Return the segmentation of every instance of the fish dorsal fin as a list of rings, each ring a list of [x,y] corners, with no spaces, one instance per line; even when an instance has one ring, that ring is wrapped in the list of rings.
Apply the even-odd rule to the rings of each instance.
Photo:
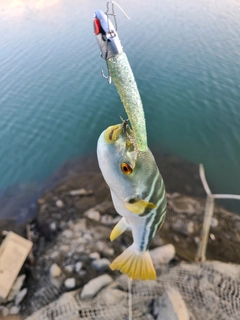
[[[129,226],[125,223],[125,219],[123,218],[121,218],[121,219],[115,226],[112,231],[110,235],[110,240],[112,241],[114,240],[124,232],[128,227]]]
[[[146,209],[153,209],[157,207],[156,205],[150,202],[144,200],[137,197],[134,198],[132,197],[125,199],[125,207],[130,211],[136,214],[140,214],[144,213]]]

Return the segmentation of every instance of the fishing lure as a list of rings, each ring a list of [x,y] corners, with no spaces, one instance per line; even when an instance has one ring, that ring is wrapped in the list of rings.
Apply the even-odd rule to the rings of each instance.
[[[116,30],[106,14],[99,10],[97,10],[94,15],[94,32],[101,50],[101,56],[106,60],[108,71],[108,80],[112,79],[120,96],[134,132],[138,150],[143,151],[147,151],[147,139],[145,119],[142,103],[137,86],[134,76],[126,55],[124,52]]]
[[[164,183],[153,156],[147,145],[146,131],[144,114],[142,104],[130,65],[120,43],[117,33],[107,15],[98,10],[94,15],[94,31],[101,49],[102,58],[106,59],[109,73],[109,78],[111,76],[116,86],[131,123],[132,129],[126,121],[108,128],[101,134],[98,141],[97,150],[98,162],[104,178],[109,187],[116,211],[123,217],[113,229],[110,236],[110,240],[113,241],[127,229],[131,229],[133,236],[133,244],[114,260],[110,266],[111,270],[119,270],[123,273],[127,274],[131,279],[146,280],[156,279],[156,274],[150,254],[148,249],[151,241],[163,224],[165,218],[167,205],[165,188]]]

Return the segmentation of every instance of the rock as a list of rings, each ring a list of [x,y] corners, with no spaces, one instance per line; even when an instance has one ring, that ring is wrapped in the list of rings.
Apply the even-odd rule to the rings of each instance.
[[[67,229],[66,230],[62,232],[62,236],[68,238],[69,239],[73,237],[73,232],[71,230]]]
[[[88,210],[83,214],[90,219],[97,221],[99,221],[101,216],[100,217],[100,212],[95,210],[96,209],[92,208]]]
[[[60,276],[62,273],[61,269],[60,268],[57,264],[56,265],[55,263],[51,265],[50,270],[50,275],[52,278],[56,278]]]
[[[4,317],[8,316],[9,312],[9,309],[8,308],[4,306],[0,306],[0,314]]]
[[[214,228],[218,226],[219,223],[217,219],[213,217],[211,219],[211,225],[210,223],[211,227],[213,227]]]
[[[150,250],[150,254],[152,258],[154,264],[167,264],[174,258],[175,254],[175,247],[171,244],[166,245],[161,247],[158,247],[152,250]]]
[[[104,271],[110,268],[109,267],[109,266],[111,262],[106,258],[101,258],[103,259],[98,259],[93,261],[92,263],[92,267],[98,271]]]
[[[83,236],[84,239],[90,241],[92,241],[92,237],[91,234],[87,233],[86,232]]]
[[[154,312],[155,316],[158,316],[154,319],[158,320],[162,320],[164,319],[171,320],[189,320],[189,314],[184,301],[182,297],[176,289],[170,288],[161,296],[159,297],[155,300]]]
[[[25,288],[23,289],[17,293],[16,297],[15,298],[15,305],[18,306],[22,301],[26,295],[28,290],[29,289]]]
[[[123,291],[116,288],[111,288],[111,287],[104,291],[104,295],[103,298],[107,306],[108,305],[116,305],[120,302],[118,301],[122,301],[126,299],[127,299],[127,297],[128,293]]]
[[[19,313],[21,309],[21,307],[19,306],[13,306],[10,308],[10,312],[8,312],[12,315],[16,315],[19,314]]]
[[[53,231],[56,231],[57,227],[56,222],[52,222],[50,225],[50,229]]]
[[[11,301],[14,300],[14,299],[16,295],[20,290],[22,286],[24,281],[25,281],[26,276],[27,275],[23,274],[19,276],[16,280],[8,296],[7,301]]]
[[[62,200],[58,199],[56,202],[56,206],[59,208],[63,208],[64,206],[64,204]]]
[[[73,272],[74,267],[72,265],[68,265],[63,268],[66,270],[66,271],[71,273],[72,272]]]
[[[89,253],[89,258],[92,260],[100,259],[100,254],[98,252],[94,252],[90,254]]]
[[[75,272],[79,272],[81,269],[83,265],[84,264],[80,261],[75,264],[75,269],[74,267],[75,271]]]
[[[64,286],[67,288],[65,289],[71,290],[69,289],[74,289],[76,285],[76,281],[75,278],[69,278],[64,281]]]
[[[85,196],[92,195],[93,193],[93,191],[91,190],[86,191],[86,190],[82,188],[83,189],[73,190],[69,192],[69,195],[74,196]]]
[[[110,284],[113,280],[108,274],[105,274],[93,279],[86,284],[83,288],[81,294],[81,299],[84,300],[90,299],[94,297],[102,288]]]

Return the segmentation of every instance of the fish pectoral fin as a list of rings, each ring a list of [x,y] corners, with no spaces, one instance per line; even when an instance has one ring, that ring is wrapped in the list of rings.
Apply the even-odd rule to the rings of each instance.
[[[153,209],[157,207],[156,205],[150,202],[144,200],[137,197],[130,197],[125,200],[125,207],[130,211],[136,214],[142,214],[147,209]]]
[[[123,218],[121,218],[121,219],[115,226],[112,231],[110,235],[110,240],[112,241],[114,240],[124,232],[128,227],[129,226],[125,223],[125,219]]]
[[[133,245],[128,248],[112,262],[110,266],[111,270],[119,270],[123,273],[128,275],[128,277],[134,280],[156,280],[156,273],[149,251],[137,252]]]

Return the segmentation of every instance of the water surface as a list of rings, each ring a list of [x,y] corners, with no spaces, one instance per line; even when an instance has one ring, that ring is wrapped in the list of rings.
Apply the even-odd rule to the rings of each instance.
[[[63,0],[22,0],[6,1],[0,2],[0,183],[1,190],[16,184],[42,182],[66,160],[89,153],[95,152],[98,135],[108,126],[119,122],[119,115],[126,117],[114,85],[109,86],[100,74],[100,67],[105,68],[105,61],[100,58],[99,51],[92,29],[92,16],[95,9],[106,10],[105,1]],[[121,40],[134,72],[142,98],[146,115],[149,145],[155,150],[174,154],[195,162],[204,164],[210,185],[215,192],[240,193],[240,2],[229,0],[164,0],[132,1],[122,0],[118,2],[131,17],[131,22],[117,9],[118,29]]]

